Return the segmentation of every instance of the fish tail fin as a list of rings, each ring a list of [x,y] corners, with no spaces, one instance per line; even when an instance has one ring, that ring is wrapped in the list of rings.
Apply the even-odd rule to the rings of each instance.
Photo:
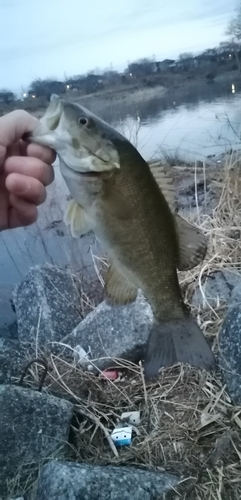
[[[157,376],[160,368],[171,366],[179,362],[186,363],[196,367],[202,368],[209,371],[215,368],[215,361],[214,356],[202,332],[195,321],[189,317],[185,317],[181,319],[161,322],[155,321],[152,326],[147,345],[147,352],[144,366],[145,378],[148,379]]]

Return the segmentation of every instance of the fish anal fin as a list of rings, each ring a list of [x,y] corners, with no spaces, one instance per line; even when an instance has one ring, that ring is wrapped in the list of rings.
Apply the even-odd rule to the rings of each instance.
[[[210,371],[215,368],[215,361],[214,356],[202,332],[195,321],[189,317],[182,318],[184,319],[159,322],[155,321],[151,329],[150,335],[148,340],[146,357],[144,366],[145,378],[149,379],[157,376],[160,369],[166,367],[175,365],[179,362]]]
[[[111,305],[125,305],[134,302],[137,296],[138,289],[131,282],[124,274],[123,275],[113,263],[108,269],[105,281],[106,302]]]
[[[87,233],[93,229],[94,225],[93,221],[89,217],[85,211],[78,203],[73,200],[71,200],[68,205],[68,206],[64,215],[64,223],[68,226],[70,226],[71,234],[73,237],[77,238]]]
[[[207,250],[207,239],[200,229],[176,214],[175,217],[176,227],[179,243],[179,259],[178,270],[182,271],[191,269],[199,264],[205,257]]]

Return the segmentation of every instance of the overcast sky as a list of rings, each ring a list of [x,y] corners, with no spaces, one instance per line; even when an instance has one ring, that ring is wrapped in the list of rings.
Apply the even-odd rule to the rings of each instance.
[[[122,70],[127,66],[127,60],[132,61],[142,57],[155,56],[157,61],[166,58],[176,58],[181,52],[188,51],[198,52],[213,47],[226,39],[225,30],[237,4],[237,0],[99,0],[18,0],[0,0],[1,37],[0,46],[0,88],[10,88],[15,91],[19,91],[23,85],[24,89],[36,78],[54,77],[62,79],[66,76],[80,74],[97,67],[103,69],[113,65],[113,69]]]

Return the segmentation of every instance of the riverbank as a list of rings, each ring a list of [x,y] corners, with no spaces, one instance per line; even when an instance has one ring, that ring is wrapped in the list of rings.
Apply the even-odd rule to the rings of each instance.
[[[38,419],[34,420],[31,433],[18,432],[19,440],[15,439],[7,454],[14,473],[10,498],[27,492],[36,476],[25,482],[23,472],[28,465],[31,451],[31,463],[37,463],[36,474],[43,466],[38,456],[49,462],[49,439],[42,439],[47,435],[57,436],[56,441],[63,439],[70,445],[71,453],[66,450],[65,460],[72,460],[71,468],[77,464],[124,466],[140,467],[147,470],[150,463],[158,478],[165,471],[177,477],[175,489],[167,498],[181,497],[205,499],[222,498],[239,499],[241,494],[240,435],[240,300],[241,275],[240,270],[241,248],[240,232],[241,220],[240,196],[241,184],[239,156],[234,154],[225,159],[225,164],[206,171],[204,165],[195,164],[169,167],[175,182],[180,213],[199,226],[208,238],[208,251],[203,262],[191,271],[178,273],[183,295],[215,353],[219,369],[214,375],[186,366],[178,366],[162,370],[158,380],[145,383],[140,366],[126,354],[140,352],[140,344],[144,350],[146,338],[142,337],[144,328],[150,320],[149,305],[139,298],[134,305],[122,308],[111,308],[96,301],[93,306],[93,312],[84,319],[76,319],[76,311],[85,304],[89,296],[83,289],[81,274],[69,275],[69,271],[45,266],[32,270],[18,288],[14,295],[19,324],[18,337],[14,345],[3,343],[0,369],[5,397],[0,413],[5,416],[8,401],[12,402],[11,390],[21,391],[23,403],[31,394],[32,404],[37,406]],[[133,424],[131,445],[116,449],[109,436],[125,412],[140,411],[140,422]],[[28,390],[6,386],[6,373],[17,381],[28,361],[45,353],[44,334],[50,350],[51,341],[60,351],[54,351],[44,358],[48,365],[48,373],[44,380],[42,367],[34,364],[25,378],[24,384],[28,385]],[[61,409],[64,402],[74,403],[75,419],[69,434],[70,418],[63,422],[62,412],[57,420],[48,422],[51,408],[39,421],[47,394],[57,397],[56,406]],[[88,370],[81,355],[80,346],[88,351],[88,363],[95,368],[101,360],[116,365],[117,378],[112,380]],[[18,423],[20,430],[25,428],[27,404],[13,405],[3,428],[11,435],[12,419]],[[48,476],[49,490],[44,489],[44,496],[30,496],[35,500],[42,500],[51,489],[54,474]],[[56,499],[63,487],[63,476],[67,482],[68,462],[61,476],[61,486],[56,487]],[[227,333],[222,325],[227,319],[234,325]],[[37,382],[43,385],[41,400],[37,390]],[[71,469],[68,492],[74,481]],[[40,434],[41,440],[37,448],[34,444]],[[25,341],[23,352],[16,348]],[[23,478],[22,483],[14,479],[18,470],[18,479]],[[95,489],[100,478],[95,474]],[[60,427],[65,437],[56,433]],[[104,468],[109,485],[108,468]],[[113,342],[113,331],[116,338],[122,341]],[[74,321],[81,322],[74,328]],[[90,290],[96,285],[90,282]],[[56,291],[60,294],[56,302]]]
[[[172,107],[174,102],[179,105],[188,101],[194,102],[204,97],[211,85],[216,91],[217,95],[232,90],[233,84],[236,92],[241,90],[241,79],[239,71],[232,71],[220,74],[215,77],[211,80],[207,78],[205,74],[200,74],[193,71],[192,72],[178,74],[170,72],[164,74],[152,75],[145,79],[135,80],[131,83],[118,85],[101,90],[94,93],[85,95],[82,93],[70,91],[63,95],[64,99],[82,104],[98,114],[109,114],[110,108],[114,114],[117,109],[123,106],[125,112],[132,107],[136,109],[139,104],[157,99],[165,102],[167,108]],[[30,97],[24,100],[19,100],[7,105],[0,103],[0,116],[14,109],[25,109],[38,117],[42,116],[48,104],[47,98],[34,98]],[[111,122],[116,118],[113,115]]]

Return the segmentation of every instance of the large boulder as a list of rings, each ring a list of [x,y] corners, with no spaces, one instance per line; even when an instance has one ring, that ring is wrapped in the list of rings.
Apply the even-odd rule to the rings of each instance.
[[[16,490],[19,483],[19,488],[29,475],[36,473],[45,460],[57,455],[62,459],[65,455],[65,448],[68,438],[73,411],[73,405],[67,401],[52,396],[28,389],[12,385],[1,385],[0,390],[0,468],[1,472],[0,477],[0,491],[2,495],[6,494],[6,490],[9,484],[12,483],[12,489],[16,495],[22,493]]]
[[[161,497],[179,483],[179,478],[173,475],[163,472],[154,472],[134,467],[96,466],[85,464],[78,464],[53,461],[44,466],[40,474],[37,491],[36,500],[106,500],[110,499],[115,500],[153,500]]]
[[[13,307],[12,303],[13,295],[13,285],[0,285],[0,338],[12,339],[17,337],[17,321],[16,314]]]
[[[8,383],[15,379],[20,377],[25,367],[31,358],[35,357],[33,353],[29,353],[28,349],[24,348],[18,340],[11,340],[3,338],[0,338],[0,384],[4,383]]]
[[[228,270],[218,271],[210,274],[206,279],[202,286],[202,291],[198,287],[192,297],[192,305],[198,308],[203,309],[209,306],[213,307],[217,307],[217,304],[223,303],[226,304],[233,301],[232,297],[236,295],[237,291],[241,286],[241,273],[230,270],[226,269]]]
[[[79,348],[83,348],[89,355],[89,359],[94,361],[94,365],[101,369],[115,365],[112,360],[115,358],[120,358],[134,362],[138,362],[143,357],[153,318],[153,314],[150,306],[140,293],[137,299],[132,305],[111,307],[104,301],[79,324],[69,335],[64,338],[63,343],[75,350],[77,361]],[[71,354],[71,350],[67,348],[62,350],[62,354]]]
[[[16,288],[14,292],[14,302],[16,309],[18,324],[18,335],[21,342],[31,343],[40,347],[45,346],[52,341],[59,341],[69,333],[77,326],[81,319],[80,308],[80,300],[79,293],[74,278],[70,272],[55,266],[49,265],[37,266],[31,269],[27,274],[25,278]]]
[[[241,304],[238,305],[235,305],[229,308],[227,315],[222,325],[219,335],[219,364],[222,371],[223,379],[227,386],[227,391],[235,404],[241,405]]]

